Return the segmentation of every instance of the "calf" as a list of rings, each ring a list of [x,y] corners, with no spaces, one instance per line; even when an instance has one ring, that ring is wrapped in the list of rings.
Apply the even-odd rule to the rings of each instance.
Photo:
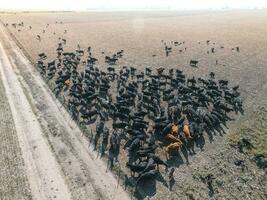
[[[197,67],[198,61],[194,60],[190,60],[190,66],[193,67]]]

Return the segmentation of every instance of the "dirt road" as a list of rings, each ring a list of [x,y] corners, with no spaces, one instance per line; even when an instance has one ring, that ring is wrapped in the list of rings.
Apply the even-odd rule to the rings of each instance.
[[[10,107],[8,101],[6,97],[6,93],[1,78],[0,79],[0,139],[1,143],[0,148],[0,199],[15,199],[26,200],[31,199],[31,193],[27,177],[25,172],[25,168],[24,161],[22,157],[21,149],[18,141],[18,137],[15,128],[14,122],[12,116]]]
[[[70,192],[69,192],[53,154],[47,142],[43,136],[43,133],[36,116],[33,112],[31,106],[26,97],[20,83],[20,79],[15,72],[16,68],[16,64],[13,59],[9,57],[2,44],[0,44],[1,66],[1,73],[7,96],[11,109],[12,115],[14,120],[19,142],[24,160],[33,196],[37,199],[46,199],[55,197],[61,199],[70,199]]]
[[[28,178],[33,197],[35,199],[129,199],[128,194],[117,184],[117,180],[110,172],[106,172],[106,166],[102,160],[96,158],[96,154],[89,148],[88,150],[88,144],[79,129],[72,121],[64,109],[60,107],[60,103],[53,97],[45,83],[34,68],[23,55],[16,45],[4,30],[0,24],[0,71],[13,117],[18,138],[26,168]]]

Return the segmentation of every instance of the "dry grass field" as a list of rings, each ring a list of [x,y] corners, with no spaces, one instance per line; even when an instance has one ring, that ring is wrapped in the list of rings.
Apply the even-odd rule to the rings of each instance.
[[[267,14],[266,10],[199,12],[114,12],[76,12],[54,13],[24,13],[0,14],[0,19],[4,24],[8,23],[8,29],[14,36],[19,45],[31,61],[35,64],[39,53],[45,52],[51,62],[56,56],[56,48],[60,38],[66,39],[65,51],[75,51],[78,44],[83,49],[92,46],[92,55],[100,60],[96,63],[100,69],[104,69],[108,66],[104,63],[106,55],[110,56],[123,48],[124,55],[115,66],[118,70],[123,66],[132,66],[142,70],[146,67],[150,67],[156,69],[160,67],[169,68],[177,68],[183,71],[187,76],[207,77],[211,71],[216,73],[216,78],[229,80],[231,86],[240,85],[241,95],[244,99],[244,116],[236,116],[237,120],[230,123],[227,137],[217,136],[212,144],[207,142],[204,152],[199,152],[190,158],[190,165],[180,165],[175,172],[176,181],[173,192],[169,192],[163,181],[158,183],[156,195],[152,194],[152,199],[267,199],[265,172],[256,166],[255,158],[259,155],[266,155],[266,120],[267,74],[266,62],[267,56]],[[238,150],[241,139],[249,137],[256,148],[250,152],[240,153]],[[207,185],[202,179],[210,173],[215,176],[214,196],[210,197]],[[164,42],[173,47],[173,51],[166,57],[164,47]],[[236,166],[234,162],[241,159],[246,163],[246,169]],[[190,59],[199,60],[198,68],[194,68],[189,65]],[[24,22],[24,27],[13,28],[11,24]],[[184,44],[177,46],[172,45],[174,41],[184,42]],[[240,52],[231,49],[240,47]],[[215,48],[215,53],[210,53],[211,48]],[[41,37],[41,41],[37,41],[37,34]],[[210,39],[210,44],[205,43]],[[168,175],[164,174],[163,179]]]

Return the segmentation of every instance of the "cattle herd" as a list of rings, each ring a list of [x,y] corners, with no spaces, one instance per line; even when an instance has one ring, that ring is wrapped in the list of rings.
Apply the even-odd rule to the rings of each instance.
[[[44,52],[40,54],[36,65],[42,76],[54,86],[53,91],[57,97],[63,99],[63,103],[74,120],[79,124],[89,125],[96,124],[96,129],[90,142],[101,156],[107,155],[108,161],[108,167],[113,168],[115,162],[119,162],[119,153],[127,154],[126,167],[131,171],[131,176],[137,186],[141,182],[160,174],[159,165],[163,165],[171,181],[173,178],[174,168],[168,163],[180,150],[186,154],[195,154],[195,148],[203,149],[206,138],[212,140],[214,134],[223,134],[228,122],[232,120],[233,112],[242,112],[242,99],[238,90],[239,86],[230,87],[227,80],[217,80],[215,73],[211,72],[207,79],[194,77],[188,78],[180,69],[169,69],[161,68],[154,70],[148,67],[141,71],[133,67],[120,67],[116,65],[116,61],[123,56],[124,50],[120,51],[111,56],[105,56],[106,70],[100,70],[96,64],[98,60],[92,56],[91,47],[84,51],[79,46],[75,52],[64,52],[64,43],[60,42],[56,50],[57,56],[53,61],[47,63],[47,57]],[[166,47],[166,51],[171,52],[170,48]],[[197,62],[191,61],[192,66]]]

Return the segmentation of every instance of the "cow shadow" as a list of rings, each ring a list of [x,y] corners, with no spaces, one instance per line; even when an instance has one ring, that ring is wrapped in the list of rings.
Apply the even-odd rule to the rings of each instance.
[[[162,183],[163,185],[164,186],[168,188],[169,187],[167,182],[164,178],[160,172],[157,176],[156,180]]]
[[[178,167],[183,164],[184,164],[184,161],[181,155],[180,156],[180,152],[176,151],[178,152],[171,152],[170,155],[169,159],[167,161],[168,166],[171,167]]]
[[[156,193],[156,180],[155,178],[151,178],[149,179],[143,180],[138,183],[138,187],[137,185],[134,193],[134,196],[138,199],[144,199],[148,197],[150,198],[154,196]]]
[[[187,147],[184,145],[181,147],[181,152],[183,155],[185,159],[187,165],[189,165],[189,156]]]
[[[140,181],[136,187],[135,190],[134,196],[138,199],[142,199],[149,198],[153,197],[156,193],[156,184],[158,180],[161,183],[167,188],[169,187],[167,182],[162,175],[162,174],[159,173],[156,177],[147,179],[145,180]]]
[[[206,142],[204,137],[205,136],[201,135],[195,140],[196,147],[200,148],[201,151],[204,151],[205,142]]]

